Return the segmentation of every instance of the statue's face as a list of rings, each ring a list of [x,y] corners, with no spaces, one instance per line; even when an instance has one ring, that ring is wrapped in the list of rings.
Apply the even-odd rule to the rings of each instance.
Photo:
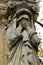
[[[20,23],[23,28],[28,28],[26,27],[30,26],[30,19],[27,21],[26,19],[22,19]]]

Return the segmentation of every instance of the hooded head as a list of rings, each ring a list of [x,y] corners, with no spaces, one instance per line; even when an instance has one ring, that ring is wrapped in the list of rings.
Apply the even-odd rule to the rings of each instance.
[[[30,24],[31,22],[30,26],[32,27],[33,25],[33,16],[31,11],[27,9],[23,8],[18,10],[17,10],[16,14],[16,18],[17,26],[18,26],[22,19],[26,19],[27,21],[28,23],[30,18]]]

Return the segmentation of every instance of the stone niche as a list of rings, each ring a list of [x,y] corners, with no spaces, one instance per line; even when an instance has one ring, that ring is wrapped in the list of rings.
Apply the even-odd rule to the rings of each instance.
[[[0,26],[0,65],[7,65],[7,61],[6,48],[6,42],[5,31],[3,29],[2,30]],[[6,5],[7,1],[5,0],[0,0],[0,22],[1,24],[1,20],[6,10],[7,5],[6,7]]]

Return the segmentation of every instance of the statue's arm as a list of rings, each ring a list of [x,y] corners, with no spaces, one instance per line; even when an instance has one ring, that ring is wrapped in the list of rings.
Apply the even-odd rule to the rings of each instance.
[[[15,29],[14,30],[10,28],[7,32],[8,32],[7,35],[8,39],[10,42],[8,44],[10,50],[23,38],[21,34],[21,28],[19,27]]]
[[[28,34],[30,41],[32,44],[32,45],[37,46],[40,44],[40,40],[35,30],[31,28],[28,28]]]
[[[9,47],[10,51],[14,46],[16,46],[17,43],[21,40],[22,40],[23,36],[22,35],[14,37],[14,39],[10,42]]]

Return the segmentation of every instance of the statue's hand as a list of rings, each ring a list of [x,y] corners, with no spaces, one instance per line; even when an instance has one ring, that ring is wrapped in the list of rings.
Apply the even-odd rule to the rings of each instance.
[[[16,28],[15,32],[17,36],[23,35],[21,34],[22,28],[20,24],[19,27]]]

